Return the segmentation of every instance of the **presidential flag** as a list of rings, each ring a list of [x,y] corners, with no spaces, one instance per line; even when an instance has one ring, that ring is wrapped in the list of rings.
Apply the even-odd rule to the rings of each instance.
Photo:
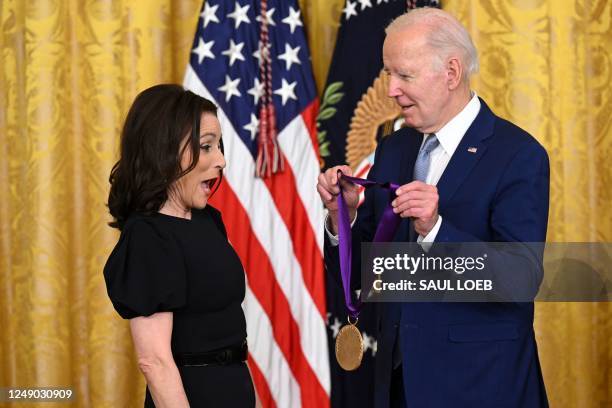
[[[318,102],[300,10],[296,0],[209,0],[203,5],[184,82],[185,87],[213,101],[218,107],[227,164],[222,185],[212,198],[212,204],[222,212],[229,239],[240,257],[245,269],[247,285],[244,307],[247,322],[250,368],[258,396],[264,406],[295,407],[329,407],[330,381],[326,327],[325,282],[322,257],[324,211],[315,188],[319,171],[319,160],[315,121],[318,109]]]
[[[402,123],[399,109],[393,100],[387,97],[387,83],[383,73],[382,48],[385,35],[385,27],[395,18],[412,8],[426,6],[439,7],[439,0],[347,0],[342,11],[338,35],[317,121],[318,135],[321,155],[326,168],[347,163],[352,167],[354,175],[365,179],[373,163],[374,150],[379,139],[390,133]],[[360,369],[347,373],[339,367],[333,355],[333,346],[340,327],[346,322],[347,314],[342,288],[335,279],[328,277],[327,286],[328,329],[330,352],[330,365],[332,388],[331,401],[333,407],[370,407],[373,403],[374,365],[377,352],[378,311],[376,303],[365,303],[358,322],[363,338],[364,356]],[[364,188],[360,188],[362,201]]]

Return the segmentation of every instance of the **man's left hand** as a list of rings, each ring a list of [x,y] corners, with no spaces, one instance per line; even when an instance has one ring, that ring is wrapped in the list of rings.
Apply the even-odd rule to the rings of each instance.
[[[394,213],[398,214],[403,218],[413,218],[416,232],[424,237],[429,233],[436,223],[438,219],[438,206],[439,196],[436,186],[427,184],[420,181],[413,181],[413,182],[400,186],[396,191],[397,198],[393,200],[392,204]]]

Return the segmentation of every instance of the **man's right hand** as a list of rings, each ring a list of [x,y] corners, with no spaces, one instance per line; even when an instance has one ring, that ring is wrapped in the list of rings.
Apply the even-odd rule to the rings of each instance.
[[[340,188],[338,184],[338,170],[347,175],[352,177],[352,171],[349,166],[343,165],[333,167],[320,174],[318,178],[317,189],[325,207],[328,209],[330,222],[327,227],[333,235],[337,235],[338,227],[338,206],[337,199],[340,192]],[[358,186],[352,183],[340,180],[342,184],[343,196],[348,209],[350,220],[354,220],[359,200],[359,193]]]

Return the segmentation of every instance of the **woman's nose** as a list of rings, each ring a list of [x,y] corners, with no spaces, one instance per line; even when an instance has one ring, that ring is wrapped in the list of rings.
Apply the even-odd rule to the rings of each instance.
[[[225,158],[223,153],[219,150],[217,153],[218,157],[217,155],[215,166],[220,169],[224,169],[226,167],[226,163]]]

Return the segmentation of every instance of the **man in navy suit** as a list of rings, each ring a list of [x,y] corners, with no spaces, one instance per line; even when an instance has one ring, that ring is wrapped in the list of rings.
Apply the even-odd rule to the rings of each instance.
[[[398,18],[389,25],[383,49],[384,68],[389,78],[388,94],[396,100],[408,126],[382,139],[377,148],[369,179],[401,184],[392,203],[394,212],[403,218],[394,240],[425,242],[544,242],[546,237],[549,197],[549,166],[547,152],[531,135],[511,123],[496,116],[470,88],[468,79],[478,68],[477,52],[466,29],[451,15],[439,9],[415,9]],[[540,367],[533,328],[533,303],[384,303],[381,308],[376,365],[375,405],[379,407],[398,406],[423,407],[547,407],[548,403]],[[359,243],[371,241],[384,208],[388,203],[388,193],[381,189],[367,189],[365,203],[357,211],[358,195],[354,185],[341,181],[351,220],[354,252],[359,251]],[[317,188],[327,209],[325,254],[326,266],[331,273],[338,273],[338,168],[350,176],[351,168],[337,165],[320,175]],[[353,258],[354,274],[359,272],[358,256]],[[527,276],[538,284],[542,276]]]

